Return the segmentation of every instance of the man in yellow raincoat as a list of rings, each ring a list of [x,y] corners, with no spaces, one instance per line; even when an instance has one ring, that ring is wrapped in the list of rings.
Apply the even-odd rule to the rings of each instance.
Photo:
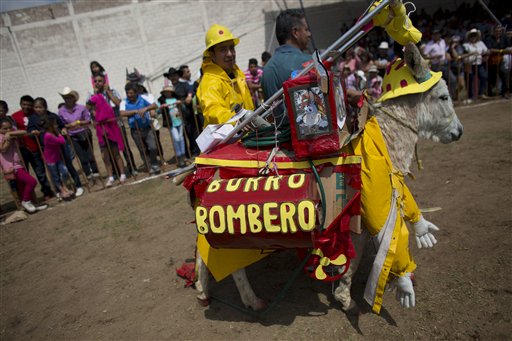
[[[200,105],[203,111],[205,126],[209,124],[221,124],[227,122],[235,113],[231,110],[236,104],[240,104],[245,109],[250,110],[254,109],[252,98],[243,73],[236,64],[236,55],[235,46],[239,43],[239,39],[233,36],[229,29],[214,23],[206,33],[204,59],[202,64],[203,76],[197,94]],[[204,235],[198,234],[197,247],[200,255],[215,279],[219,281],[237,270],[245,267],[268,255],[259,250],[239,249],[214,249],[208,243]]]
[[[200,105],[203,111],[205,127],[209,124],[219,124],[227,122],[234,114],[232,109],[236,104],[240,104],[245,110],[254,110],[254,107],[249,89],[246,83],[244,74],[236,64],[236,52],[235,47],[239,42],[239,38],[234,37],[228,28],[217,24],[213,24],[206,33],[205,42],[206,48],[203,55],[203,61],[202,66],[203,76],[197,92],[197,96]]]

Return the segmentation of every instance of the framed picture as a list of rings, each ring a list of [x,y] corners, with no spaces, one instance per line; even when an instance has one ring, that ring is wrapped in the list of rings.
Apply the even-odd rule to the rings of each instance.
[[[297,138],[299,141],[333,133],[333,127],[331,117],[331,109],[328,101],[325,100],[325,97],[320,88],[317,84],[307,84],[296,86],[288,89],[292,107],[291,109],[293,121],[289,123],[296,126]]]

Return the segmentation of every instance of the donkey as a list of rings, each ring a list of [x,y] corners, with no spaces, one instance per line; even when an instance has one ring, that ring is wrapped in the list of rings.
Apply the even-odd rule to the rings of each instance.
[[[415,146],[419,138],[431,139],[436,142],[447,143],[457,141],[463,133],[463,127],[456,114],[449,94],[449,90],[444,80],[440,79],[434,86],[424,93],[405,95],[383,102],[380,109],[376,106],[371,106],[371,114],[376,115],[394,168],[404,174],[410,174],[409,166],[414,158]],[[350,296],[350,289],[352,282],[352,277],[357,270],[364,250],[364,245],[370,237],[368,232],[359,235],[352,233],[352,237],[357,255],[352,261],[347,273],[343,276],[339,286],[335,292],[335,298],[340,301],[344,310],[358,309],[356,305]],[[263,310],[267,304],[255,294],[247,278],[245,269],[240,269],[232,274],[235,283],[245,306],[254,310]],[[430,72],[427,64],[414,44],[408,44],[405,48],[404,58],[407,67],[412,75],[417,79],[424,79]],[[196,285],[199,292],[198,299],[201,303],[208,304],[208,269],[198,254],[197,260],[198,278]],[[390,116],[382,113],[393,113]]]

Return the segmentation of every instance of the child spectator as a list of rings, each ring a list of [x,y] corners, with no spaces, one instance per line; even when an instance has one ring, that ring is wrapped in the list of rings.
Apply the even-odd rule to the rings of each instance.
[[[52,179],[55,188],[60,194],[61,198],[65,199],[71,197],[74,193],[67,188],[66,183],[69,177],[69,173],[61,157],[61,147],[66,144],[64,137],[60,134],[56,118],[50,115],[46,120],[41,121],[45,131],[43,139],[45,147],[44,150],[44,157]]]
[[[113,166],[111,162],[111,155],[120,173],[119,180],[122,185],[126,180],[124,165],[119,152],[124,150],[124,144],[120,129],[117,123],[114,111],[101,94],[95,94],[90,98],[89,103],[94,106],[94,109],[96,114],[95,119],[98,124],[96,127],[96,131],[98,140],[102,155],[109,177],[106,184],[107,187],[111,187],[114,183],[113,170]]]
[[[247,85],[248,85],[255,108],[259,106],[263,99],[261,89],[261,78],[263,74],[263,70],[258,67],[258,61],[254,58],[249,59],[248,69],[244,72]]]
[[[21,163],[20,158],[16,150],[16,146],[13,140],[15,137],[26,135],[26,131],[23,130],[13,131],[13,126],[10,120],[6,118],[2,118],[0,121],[0,166],[6,180],[11,181],[15,181],[21,195],[21,205],[27,212],[32,213],[48,208],[48,205],[35,206],[31,200],[34,189],[38,182],[24,169]]]
[[[174,88],[171,84],[163,88],[161,92],[161,96],[159,99],[159,111],[163,113],[165,119],[168,123],[170,130],[178,163],[178,167],[185,167],[185,138],[183,132],[183,121],[178,106],[181,106],[181,101],[178,101],[175,97]]]
[[[96,61],[92,61],[90,64],[91,78],[91,82],[93,89],[95,89],[95,85],[94,78],[95,75],[99,74],[103,76],[105,80],[105,84],[108,86],[109,84],[108,75],[103,67],[100,63]]]
[[[44,148],[44,133],[44,129],[42,121],[47,121],[49,117],[54,117],[57,122],[60,133],[66,132],[65,125],[61,118],[56,114],[47,110],[47,103],[45,99],[41,97],[39,97],[34,100],[34,113],[36,114],[30,116],[27,125],[27,131],[32,134],[39,136],[39,140],[42,147]],[[72,154],[68,142],[61,147],[61,150],[63,160],[74,183],[76,189],[75,196],[77,197],[81,196],[84,192],[79,174],[74,167],[72,161]]]
[[[9,111],[9,108],[7,102],[3,100],[0,100],[0,119],[4,119],[4,118],[8,119],[11,123],[11,124],[15,129],[16,125],[15,122],[11,117],[7,115]]]

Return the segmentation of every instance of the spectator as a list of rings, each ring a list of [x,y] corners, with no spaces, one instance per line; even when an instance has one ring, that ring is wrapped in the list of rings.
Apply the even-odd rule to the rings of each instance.
[[[263,68],[268,62],[271,58],[272,56],[269,51],[264,51],[261,55],[261,68]]]
[[[139,94],[139,85],[130,82],[125,85],[126,97],[121,103],[120,108],[120,115],[128,118],[132,138],[137,146],[141,158],[145,165],[147,170],[152,174],[156,174],[160,172],[160,167],[157,160],[157,150],[155,138],[151,128],[151,116],[150,111],[156,110],[157,106],[151,98],[145,95]]]
[[[463,44],[465,51],[471,54],[471,56],[467,57],[465,61],[471,65],[469,72],[469,98],[475,98],[477,96],[483,99],[489,98],[484,93],[487,83],[487,73],[483,64],[483,56],[488,55],[488,50],[485,44],[481,40],[481,33],[478,29],[474,28],[466,33],[466,38],[467,42]]]
[[[341,70],[345,69],[345,66],[348,66],[351,73],[355,72],[356,70],[356,63],[357,61],[355,57],[355,51],[352,47],[346,51],[344,58],[339,62],[338,68]]]
[[[386,41],[382,41],[378,47],[378,50],[376,58],[374,62],[377,67],[379,74],[379,76],[384,77],[387,65],[388,65],[391,60],[393,60],[394,56],[392,52],[390,52],[389,45],[390,44]]]
[[[357,71],[347,77],[346,84],[346,86],[347,90],[351,90],[359,92],[363,91],[366,87],[366,84],[367,80],[363,71],[361,70],[357,70]]]
[[[250,90],[252,99],[255,107],[259,106],[262,99],[260,98],[261,84],[261,78],[263,74],[263,70],[258,67],[257,62],[258,61],[254,58],[249,59],[248,69],[244,73],[247,84]]]
[[[52,116],[48,116],[46,119],[41,121],[44,129],[43,138],[45,147],[44,150],[44,157],[51,176],[54,187],[60,194],[61,198],[66,199],[72,196],[73,192],[68,189],[66,185],[69,175],[67,168],[61,158],[61,149],[66,143],[64,137],[60,134],[56,117]]]
[[[151,103],[155,103],[155,99],[153,95],[149,93],[145,86],[143,85],[146,79],[145,75],[141,74],[135,67],[134,72],[129,74],[127,69],[127,76],[126,78],[127,82],[133,83],[137,85],[138,90],[138,94],[144,96],[147,101]],[[158,118],[158,114],[154,111],[151,111],[149,116],[151,123],[151,127],[156,139],[157,152],[161,152],[161,163],[164,163],[163,149],[161,144],[160,135],[160,130],[161,126]],[[146,147],[146,154],[150,152]]]
[[[195,141],[201,130],[199,126],[202,122],[202,117],[198,120],[199,115],[196,117],[194,112],[192,103],[194,94],[193,88],[186,82],[180,82],[179,77],[180,79],[179,73],[176,69],[170,68],[167,74],[175,90],[175,96],[177,100],[181,101],[182,105],[182,112],[185,128],[186,135],[189,141],[190,151],[192,155],[187,155],[190,157],[194,155],[199,155],[200,151]]]
[[[449,87],[450,93],[453,99],[455,97],[455,93],[456,81],[455,77],[449,68],[448,60],[447,55],[447,51],[448,51],[445,40],[441,38],[441,31],[439,28],[435,28],[432,33],[432,39],[423,47],[422,52],[425,57],[430,60],[431,65],[430,67],[432,71],[437,72],[441,71],[443,76]]]
[[[96,131],[99,144],[105,166],[109,177],[106,184],[106,187],[111,187],[114,183],[112,159],[114,161],[117,167],[116,168],[120,175],[119,178],[120,183],[122,184],[126,181],[126,177],[124,169],[124,165],[119,152],[124,150],[124,143],[114,112],[112,108],[101,94],[94,94],[88,103],[94,106],[97,124]]]
[[[351,74],[352,73],[349,65],[347,64],[346,63],[343,67],[341,75],[341,79],[345,81],[345,85],[347,79]]]
[[[356,70],[360,70],[364,72],[365,74],[369,72],[370,67],[374,65],[374,64],[371,58],[371,54],[365,49],[361,47],[357,47],[355,50],[356,66]]]
[[[179,108],[182,106],[182,103],[176,99],[173,85],[169,85],[164,87],[161,92],[161,96],[158,101],[160,105],[159,109],[164,115],[164,120],[167,120],[172,139],[177,160],[178,167],[185,167],[185,157],[186,151],[185,140],[183,130],[183,123]]]
[[[27,126],[27,131],[32,134],[38,136],[41,145],[44,150],[44,122],[47,122],[51,118],[55,119],[58,125],[59,133],[65,132],[67,134],[64,123],[60,117],[56,114],[47,110],[48,106],[46,101],[43,97],[39,97],[34,100],[34,110],[35,114],[30,116]],[[79,175],[72,163],[72,155],[69,144],[65,143],[61,148],[61,151],[65,165],[75,185],[76,190],[74,195],[77,197],[81,196],[84,192]]]
[[[180,76],[179,80],[180,82],[184,82],[186,83],[193,88],[194,84],[194,81],[191,80],[191,72],[188,66],[189,65],[181,65],[178,70],[179,78]]]
[[[11,121],[5,117],[0,120],[0,167],[4,176],[7,181],[15,181],[21,195],[21,205],[27,212],[32,213],[48,208],[48,205],[35,206],[32,202],[32,194],[37,184],[36,180],[30,175],[28,171],[24,169],[21,163],[20,157],[17,152],[15,143],[12,141],[17,137],[25,136],[26,131],[22,130],[14,130]]]
[[[3,100],[0,100],[0,119],[4,119],[4,118],[8,119],[11,123],[12,127],[16,127],[15,121],[11,118],[13,117],[8,116],[9,108],[7,102]]]
[[[63,121],[71,139],[74,148],[80,161],[84,172],[88,179],[96,178],[100,177],[94,155],[92,143],[92,133],[88,126],[91,122],[91,116],[89,111],[84,105],[78,104],[79,93],[66,86],[60,93],[66,104],[59,109],[58,114]]]
[[[303,64],[311,60],[311,56],[301,51],[306,50],[311,37],[311,33],[303,11],[296,9],[288,9],[279,13],[276,19],[276,36],[280,46],[275,51],[273,56],[264,67],[263,75],[261,84],[263,89],[265,100],[269,99],[272,95],[282,88],[283,82],[289,79],[293,71],[303,68]],[[277,122],[289,125],[288,118],[284,111],[284,106],[281,105],[273,111]]]
[[[504,27],[500,25],[496,25],[493,30],[493,34],[487,37],[485,44],[489,50],[490,54],[488,68],[488,76],[489,86],[488,94],[492,95],[496,87],[496,94],[499,90],[500,95],[506,98],[509,98],[508,91],[508,75],[503,68],[499,67],[502,63],[504,53],[512,53],[510,41],[506,35],[504,35]],[[498,88],[498,75],[501,82],[501,89]]]
[[[369,95],[374,99],[378,99],[380,96],[382,92],[382,88],[383,78],[379,75],[378,70],[376,65],[372,65],[369,69],[368,73],[367,86],[367,90]]]
[[[457,79],[457,84],[458,92],[454,99],[460,100],[464,98],[467,94],[465,83],[465,75],[463,59],[471,54],[466,54],[464,49],[461,43],[461,39],[458,35],[454,35],[451,39],[449,52],[451,61],[451,71],[456,75]]]
[[[91,77],[91,81],[93,89],[97,89],[94,81],[95,79],[95,75],[102,75],[105,83],[108,87],[109,83],[108,75],[103,67],[100,63],[96,61],[92,61],[90,64]]]
[[[24,162],[26,166],[31,165],[41,186],[41,190],[46,200],[54,196],[46,175],[44,163],[41,152],[34,137],[26,135],[20,141],[20,149]],[[33,108],[34,104],[34,99],[30,96],[26,95],[21,97],[20,102],[21,109],[13,114],[12,117],[16,123],[17,129],[25,131],[27,128],[26,124],[28,123],[30,116],[34,114]]]
[[[94,94],[101,94],[104,98],[112,108],[113,110],[124,141],[128,141],[124,121],[120,117],[119,106],[121,102],[121,96],[119,92],[115,89],[110,87],[105,81],[105,77],[101,74],[96,74],[94,77]],[[128,144],[126,144],[122,150],[126,162],[127,174],[133,176],[137,175],[136,169],[133,169],[132,165],[135,165],[133,154]],[[117,168],[117,162],[111,159],[111,163]],[[92,96],[91,94],[87,100],[88,103]],[[120,170],[116,168],[116,172],[120,172]]]

